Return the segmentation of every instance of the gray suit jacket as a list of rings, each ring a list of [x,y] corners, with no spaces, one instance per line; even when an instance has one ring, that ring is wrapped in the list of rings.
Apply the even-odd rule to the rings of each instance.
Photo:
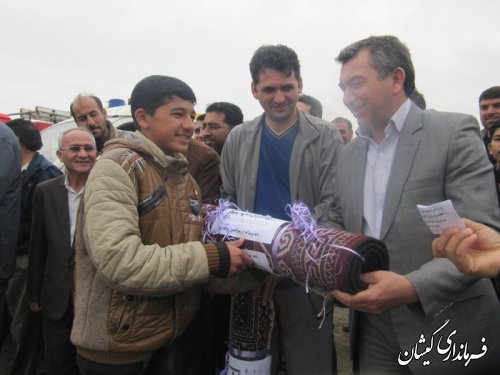
[[[465,368],[464,361],[443,361],[445,355],[437,355],[436,349],[419,360],[410,361],[409,366],[417,373],[434,372],[475,373],[479,370],[485,370],[480,366],[497,367],[500,350],[500,305],[488,280],[465,276],[447,259],[436,259],[432,257],[431,242],[435,237],[425,225],[417,210],[416,204],[426,205],[450,199],[460,216],[469,218],[499,228],[500,222],[492,168],[484,152],[484,148],[479,137],[478,124],[472,116],[432,111],[422,111],[413,104],[401,132],[388,183],[383,213],[380,238],[387,246],[390,259],[390,270],[406,276],[416,289],[420,302],[410,306],[403,306],[384,313],[392,322],[401,350],[412,349],[423,333],[429,341],[434,331],[440,327],[447,319],[451,319],[444,332],[458,331],[452,338],[456,343],[469,342],[469,353],[480,353],[482,345],[481,338],[485,336],[488,352],[483,358],[473,361]],[[350,232],[361,232],[363,223],[363,189],[368,142],[361,138],[356,138],[343,149],[338,167],[337,183],[339,204],[334,214],[343,218],[343,222],[336,222]],[[431,360],[432,365],[423,368],[422,360]]]
[[[64,314],[70,300],[73,283],[73,250],[71,246],[69,212],[67,191],[64,185],[65,176],[61,176],[39,184],[35,191],[32,215],[32,223],[30,247],[30,259],[28,271],[27,291],[29,302],[39,302],[47,318],[53,321],[59,320]]]

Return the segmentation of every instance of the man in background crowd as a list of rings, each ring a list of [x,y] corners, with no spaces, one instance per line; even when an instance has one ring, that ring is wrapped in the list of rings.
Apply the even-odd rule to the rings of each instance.
[[[500,120],[500,86],[494,86],[489,88],[482,92],[479,98],[479,106],[480,120],[484,128],[481,131],[481,136],[483,140],[486,150],[488,150],[488,145],[490,142],[489,130],[492,124],[496,121]],[[494,163],[494,159],[490,158],[491,162]]]
[[[321,102],[312,96],[304,94],[300,94],[297,103],[297,108],[304,113],[320,118],[322,118],[322,114],[323,110]]]
[[[65,167],[65,175],[50,180],[39,184],[35,191],[32,216],[32,228],[30,246],[30,258],[27,283],[27,291],[31,309],[35,312],[42,310],[43,332],[45,355],[45,366],[47,374],[58,374],[77,375],[76,352],[70,341],[70,336],[73,318],[73,275],[74,261],[72,248],[77,212],[80,200],[83,195],[88,176],[95,163],[97,155],[95,140],[91,132],[84,128],[73,128],[60,135],[57,156]]]
[[[79,94],[73,101],[70,106],[70,111],[77,125],[87,128],[94,135],[96,142],[98,154],[101,153],[104,145],[108,140],[113,139],[122,135],[124,131],[118,130],[107,120],[107,113],[103,106],[102,101],[96,96],[91,95]]]
[[[338,117],[333,120],[332,121],[333,124],[339,131],[345,144],[352,140],[353,136],[353,129],[352,124],[347,118],[339,117]]]
[[[216,102],[211,104],[207,107],[204,121],[202,127],[201,137],[204,142],[215,150],[220,155],[227,138],[232,129],[243,122],[243,114],[240,108],[233,103],[225,102]]]
[[[200,114],[196,116],[194,120],[194,131],[193,138],[197,140],[202,141],[201,134],[202,130],[203,122],[205,118],[205,114]]]
[[[5,295],[9,280],[14,273],[15,267],[19,223],[20,207],[20,179],[22,158],[17,138],[10,128],[4,124],[0,123],[0,224],[0,328],[0,348],[1,350],[5,335],[8,330],[7,324],[8,320],[8,314],[5,310]]]
[[[42,139],[39,131],[30,121],[20,118],[6,123],[16,135],[18,139],[22,157],[21,184],[21,213],[17,245],[16,268],[15,273],[9,282],[6,297],[8,308],[12,319],[10,327],[10,332],[15,345],[15,352],[10,374],[36,374],[38,363],[41,334],[41,314],[31,311],[29,307],[26,290],[27,273],[29,261],[29,247],[31,235],[32,207],[34,191],[38,184],[61,175],[61,171],[38,152],[42,146]]]

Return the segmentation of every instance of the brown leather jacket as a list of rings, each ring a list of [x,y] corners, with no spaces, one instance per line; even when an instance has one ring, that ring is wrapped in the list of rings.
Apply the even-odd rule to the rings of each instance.
[[[209,146],[202,142],[192,139],[190,142],[188,151],[185,155],[188,161],[188,171],[193,177],[201,188],[203,203],[216,204],[216,200],[220,198],[221,177],[220,176],[220,158],[216,151]]]
[[[170,343],[183,332],[199,307],[202,285],[214,274],[223,273],[229,262],[227,251],[212,244],[203,244],[199,241],[201,234],[201,198],[198,185],[186,171],[187,161],[180,153],[170,157],[139,132],[127,134],[127,139],[117,139],[107,143],[105,151],[90,174],[78,216],[75,244],[75,317],[71,338],[81,356],[96,363],[123,364],[147,360],[155,350]]]

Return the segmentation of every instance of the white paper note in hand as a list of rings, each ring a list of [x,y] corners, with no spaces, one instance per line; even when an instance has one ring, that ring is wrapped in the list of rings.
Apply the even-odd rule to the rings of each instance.
[[[268,261],[265,255],[261,252],[247,249],[243,249],[243,250],[246,254],[250,256],[255,263],[255,267],[265,271],[269,273],[274,273],[270,266]]]
[[[446,200],[429,206],[417,205],[417,207],[424,221],[433,234],[439,235],[445,230],[453,227],[457,227],[461,229],[465,229],[465,226],[454,208],[450,200]]]

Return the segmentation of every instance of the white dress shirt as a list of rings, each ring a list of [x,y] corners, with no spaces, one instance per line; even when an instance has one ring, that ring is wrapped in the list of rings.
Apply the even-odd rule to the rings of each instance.
[[[382,141],[377,144],[373,139],[369,127],[365,126],[358,129],[357,134],[368,142],[367,160],[366,164],[364,184],[363,225],[363,233],[367,235],[378,239],[380,235],[382,218],[386,191],[392,165],[401,130],[403,126],[411,106],[411,102],[408,98],[391,118],[385,129],[385,135]]]
[[[70,229],[70,233],[71,245],[73,245],[73,240],[75,231],[76,219],[78,209],[81,197],[85,190],[84,186],[78,193],[71,187],[69,183],[68,177],[66,174],[65,179],[65,187],[68,193],[68,205],[69,209]]]

